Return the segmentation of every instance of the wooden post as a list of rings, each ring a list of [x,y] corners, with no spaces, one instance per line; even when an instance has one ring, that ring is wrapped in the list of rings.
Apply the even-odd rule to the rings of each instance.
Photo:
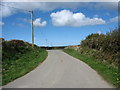
[[[34,49],[34,31],[33,18],[33,11],[31,11],[31,24],[32,36],[32,46]]]

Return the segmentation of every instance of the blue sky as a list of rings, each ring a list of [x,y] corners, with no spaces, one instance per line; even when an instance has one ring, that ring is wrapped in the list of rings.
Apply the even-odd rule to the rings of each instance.
[[[34,29],[35,31],[35,44],[37,44],[39,46],[55,46],[72,45],[76,45],[80,44],[80,41],[84,39],[85,39],[86,36],[92,33],[104,33],[108,32],[113,29],[114,29],[118,26],[117,17],[118,17],[117,4],[112,2],[113,3],[87,3],[89,2],[83,3],[68,3],[70,2],[64,3],[48,3],[48,2],[40,4],[32,3],[12,3],[8,2],[10,3],[2,3],[6,5],[6,6],[10,6],[22,9],[29,10],[33,10],[34,12],[34,22],[36,21]],[[6,7],[2,6],[2,10],[3,15],[1,15],[2,20],[0,25],[2,26],[2,37],[8,40],[14,39],[23,40],[31,43],[31,32],[30,17],[30,13],[25,12],[25,11],[14,9],[10,7]],[[40,22],[37,21],[40,20]]]

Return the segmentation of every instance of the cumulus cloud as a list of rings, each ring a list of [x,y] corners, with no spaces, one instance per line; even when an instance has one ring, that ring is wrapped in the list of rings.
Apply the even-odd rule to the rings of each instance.
[[[94,25],[102,24],[106,24],[106,22],[101,18],[95,18],[97,17],[92,18],[86,17],[83,13],[79,12],[81,13],[74,13],[69,10],[62,10],[57,12],[51,13],[50,18],[51,16],[53,25],[58,26],[72,26],[77,27],[81,26]]]
[[[0,27],[4,25],[5,23],[1,21],[0,22]]]
[[[76,9],[80,7],[87,7],[91,9],[105,9],[114,10],[118,8],[118,6],[117,2],[110,2],[104,3],[106,2],[101,3],[103,2],[99,3],[100,2],[96,3],[82,2],[29,2],[29,0],[24,1],[26,2],[3,2],[1,3],[5,5],[5,6],[1,6],[0,11],[0,13],[2,13],[0,16],[2,17],[6,17],[18,12],[26,12],[24,11],[22,11],[24,10],[29,10],[27,11],[31,10],[35,10],[46,11],[51,11],[58,8],[64,9],[65,8]],[[14,7],[19,8],[19,9],[9,8],[11,7]],[[9,7],[6,6],[9,6],[11,6]],[[22,9],[24,9],[22,10],[19,10]]]
[[[118,16],[112,18],[108,21],[113,22],[118,22]]]
[[[46,26],[47,22],[46,21],[40,22],[41,20],[41,18],[38,18],[33,21],[34,26],[39,27],[41,27]]]

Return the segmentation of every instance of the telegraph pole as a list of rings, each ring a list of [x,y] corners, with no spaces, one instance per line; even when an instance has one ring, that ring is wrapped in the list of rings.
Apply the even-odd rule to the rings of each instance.
[[[33,11],[29,11],[31,12],[31,24],[32,36],[32,46],[34,49],[34,31],[33,18]]]
[[[1,2],[0,4],[2,6],[8,7],[12,8],[24,11],[31,13],[31,24],[32,36],[32,46],[34,49],[34,31],[33,18],[33,11],[29,11],[27,10],[14,7],[2,4]]]

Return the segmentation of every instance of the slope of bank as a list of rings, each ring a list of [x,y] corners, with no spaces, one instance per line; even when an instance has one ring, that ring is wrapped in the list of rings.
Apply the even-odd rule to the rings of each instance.
[[[34,44],[34,48],[32,48],[32,45],[27,42],[21,41],[23,40],[13,40],[7,41],[3,39],[2,42],[2,85],[4,85],[16,79],[17,78],[22,76],[34,69],[36,67],[42,62],[46,59],[47,55],[47,51],[46,51],[35,45]]]

